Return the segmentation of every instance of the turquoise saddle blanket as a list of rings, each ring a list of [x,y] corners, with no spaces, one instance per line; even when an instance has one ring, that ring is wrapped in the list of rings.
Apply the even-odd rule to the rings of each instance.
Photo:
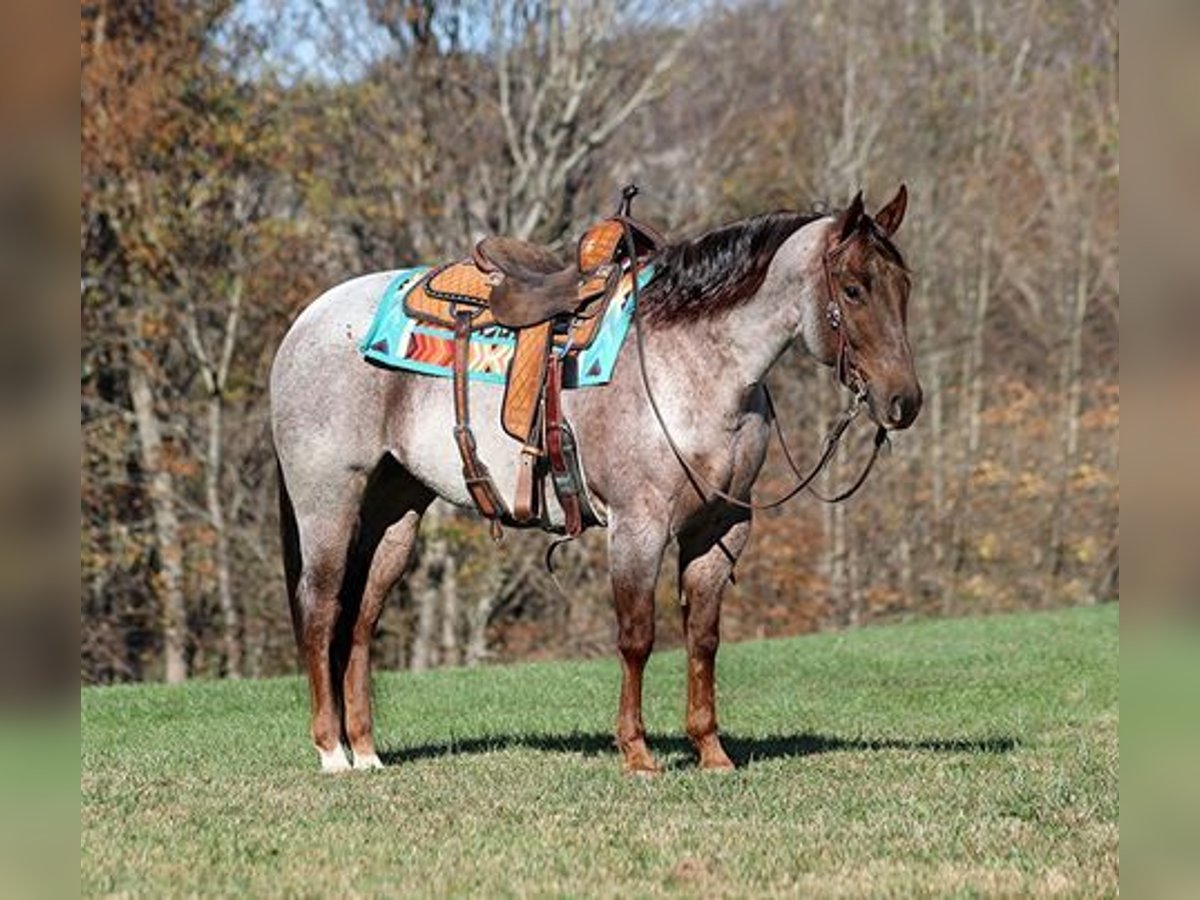
[[[368,361],[390,368],[443,377],[453,377],[454,334],[451,330],[418,322],[407,315],[404,308],[404,297],[430,268],[424,266],[399,271],[385,289],[372,324],[359,349]],[[593,343],[580,353],[574,370],[566,373],[563,387],[585,387],[606,384],[611,380],[617,357],[630,327],[634,310],[632,290],[610,301]],[[468,369],[469,380],[504,384],[516,342],[515,332],[499,326],[472,333]],[[638,272],[639,290],[644,289],[653,275],[653,266],[647,266]]]

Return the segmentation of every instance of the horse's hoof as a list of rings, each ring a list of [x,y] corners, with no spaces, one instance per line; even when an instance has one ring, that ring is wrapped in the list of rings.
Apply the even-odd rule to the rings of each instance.
[[[661,770],[643,737],[638,737],[624,742],[618,737],[618,746],[621,756],[623,774],[629,775],[650,776],[660,774]]]
[[[380,770],[385,768],[384,764],[377,754],[373,752],[368,754],[354,754],[353,767],[356,770]]]
[[[725,751],[717,735],[712,732],[698,737],[692,737],[692,741],[699,760],[699,768],[704,771],[723,772],[729,772],[734,771],[735,767]]]
[[[318,752],[320,756],[322,772],[331,774],[349,771],[351,767],[350,761],[341,745],[337,745],[334,749],[328,751],[318,748]]]
[[[637,765],[623,764],[622,771],[624,775],[634,778],[643,779],[652,779],[662,775],[662,769],[655,764],[647,765]]]
[[[648,778],[661,775],[662,769],[648,751],[630,754],[622,760],[622,772],[626,775]]]

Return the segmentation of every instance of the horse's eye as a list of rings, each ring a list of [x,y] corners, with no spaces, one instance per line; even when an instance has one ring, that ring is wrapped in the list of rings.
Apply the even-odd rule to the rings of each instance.
[[[861,300],[862,295],[862,291],[861,287],[855,284],[846,284],[843,289],[843,293],[847,299],[857,302]]]

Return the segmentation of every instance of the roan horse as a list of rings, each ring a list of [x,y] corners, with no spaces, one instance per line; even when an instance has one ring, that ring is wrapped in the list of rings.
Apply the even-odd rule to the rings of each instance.
[[[587,484],[607,510],[609,556],[622,675],[616,738],[625,772],[649,774],[659,770],[647,744],[642,715],[642,675],[654,641],[654,588],[668,541],[678,541],[680,594],[688,660],[686,729],[704,769],[733,768],[718,736],[714,684],[722,590],[750,534],[751,511],[699,486],[747,502],[767,449],[773,414],[763,383],[774,362],[795,341],[820,363],[837,367],[880,428],[907,429],[920,410],[921,394],[906,333],[909,275],[892,238],[906,213],[904,186],[873,218],[864,211],[861,194],[841,214],[826,216],[785,212],[753,217],[665,248],[655,260],[655,274],[639,298],[641,342],[626,340],[610,384],[564,393],[563,402],[587,462]],[[423,513],[435,497],[470,508],[452,432],[451,380],[368,366],[357,349],[392,272],[358,277],[329,290],[300,315],[278,349],[271,376],[272,425],[278,460],[286,577],[298,645],[308,671],[312,710],[311,733],[324,771],[380,767],[372,728],[369,646],[383,603],[405,570]],[[497,426],[502,387],[478,383],[471,387],[480,455],[501,491],[511,497],[517,475],[515,444]]]

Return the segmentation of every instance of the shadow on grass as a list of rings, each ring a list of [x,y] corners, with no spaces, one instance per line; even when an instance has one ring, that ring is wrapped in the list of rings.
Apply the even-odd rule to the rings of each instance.
[[[986,754],[1009,753],[1018,746],[1018,742],[1010,736],[972,739],[852,739],[820,734],[803,734],[748,738],[722,733],[722,743],[731,758],[739,768],[767,760],[793,758],[835,752],[911,751],[937,753]],[[582,756],[617,755],[613,735],[601,733],[571,733],[562,735],[497,735],[421,745],[382,752],[380,756],[386,764],[396,765],[434,757],[489,753],[514,748],[530,749],[544,752],[577,754]],[[649,735],[647,740],[653,751],[664,759],[667,768],[677,768],[680,764],[670,758],[695,756],[690,742],[679,736]]]

